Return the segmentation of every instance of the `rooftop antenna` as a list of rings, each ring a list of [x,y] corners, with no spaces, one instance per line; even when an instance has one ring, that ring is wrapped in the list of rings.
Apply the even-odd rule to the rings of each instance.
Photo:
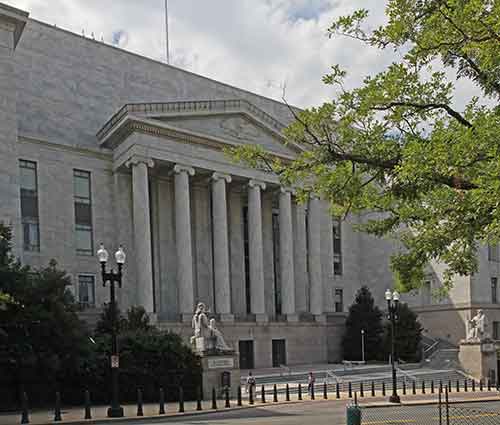
[[[170,64],[169,42],[169,29],[168,10],[168,0],[165,0],[165,18],[166,38],[166,58],[167,64]]]

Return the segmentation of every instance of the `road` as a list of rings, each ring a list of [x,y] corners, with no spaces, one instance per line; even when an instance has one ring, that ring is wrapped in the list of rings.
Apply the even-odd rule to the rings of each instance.
[[[180,425],[227,425],[231,424],[268,425],[346,425],[345,409],[347,404],[336,401],[315,401],[290,404],[274,405],[270,404],[253,408],[229,411],[220,410],[217,412],[195,416],[169,418],[164,421],[154,420],[153,424],[166,424],[174,422]],[[363,409],[363,418],[362,425],[439,425],[439,411],[436,405],[429,406],[418,406],[386,407]],[[450,425],[500,425],[500,401],[496,402],[473,403],[450,405]],[[141,420],[137,425],[146,423]],[[443,418],[443,425],[447,422]]]

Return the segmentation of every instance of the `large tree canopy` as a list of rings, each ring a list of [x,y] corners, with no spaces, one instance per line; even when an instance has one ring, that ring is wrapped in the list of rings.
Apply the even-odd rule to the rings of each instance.
[[[360,87],[351,90],[345,89],[344,80],[347,73],[336,64],[324,79],[325,84],[335,86],[338,96],[319,107],[301,111],[291,108],[296,120],[285,132],[288,141],[305,149],[294,161],[286,163],[275,159],[256,146],[236,149],[232,152],[237,158],[257,167],[269,167],[281,177],[282,183],[302,187],[299,194],[304,197],[312,190],[331,202],[332,212],[339,215],[371,213],[359,228],[377,236],[397,236],[402,248],[392,256],[391,265],[401,289],[408,290],[419,286],[423,278],[425,266],[434,260],[446,264],[445,285],[451,285],[455,274],[465,275],[473,273],[477,267],[476,258],[478,243],[497,243],[500,239],[500,2],[495,0],[389,0],[386,7],[387,23],[372,31],[365,29],[366,9],[340,18],[327,30],[330,37],[352,37],[374,49],[394,49],[404,53],[381,73],[366,77]],[[470,80],[477,88],[478,97],[463,105],[455,106],[454,80],[459,78]]]

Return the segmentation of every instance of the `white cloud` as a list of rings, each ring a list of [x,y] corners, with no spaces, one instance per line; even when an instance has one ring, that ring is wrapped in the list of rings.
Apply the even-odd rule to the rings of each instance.
[[[385,21],[383,1],[345,0],[169,0],[171,53],[172,64],[209,77],[271,97],[279,99],[286,83],[286,97],[289,102],[303,107],[316,105],[332,97],[332,88],[323,85],[321,79],[333,63],[338,63],[349,72],[348,87],[358,85],[364,76],[381,70],[398,55],[391,51],[381,52],[349,39],[341,38],[327,39],[326,30],[335,18],[361,7],[371,8],[370,24],[374,28]],[[10,4],[30,12],[33,18],[60,26],[80,34],[83,28],[86,34],[103,34],[106,42],[114,42],[128,50],[159,60],[165,60],[164,0],[105,0],[10,0]],[[466,99],[471,91],[471,86],[461,85],[460,98]]]

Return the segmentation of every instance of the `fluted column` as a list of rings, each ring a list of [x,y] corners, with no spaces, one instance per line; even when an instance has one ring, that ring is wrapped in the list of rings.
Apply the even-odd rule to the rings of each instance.
[[[189,177],[194,175],[196,171],[191,167],[178,164],[174,166],[175,180],[175,227],[177,258],[177,279],[179,299],[179,310],[183,321],[190,321],[194,310],[193,264],[191,226],[190,190],[189,181]]]
[[[310,292],[310,311],[318,320],[322,320],[323,310],[323,297],[322,280],[321,257],[321,203],[317,196],[312,195],[309,201],[308,220],[308,258],[309,270]]]
[[[292,208],[292,198],[291,200],[292,190],[281,186],[279,198],[279,217],[280,259],[281,291],[282,313],[286,315],[288,321],[298,321],[298,316],[296,315],[295,300],[294,256],[293,241]]]
[[[262,213],[261,190],[265,190],[266,186],[265,183],[254,180],[249,180],[248,203],[248,221],[249,253],[250,275],[250,294],[251,312],[256,315],[256,321],[268,321],[265,309],[264,265],[263,264],[263,245],[262,222]]]
[[[230,279],[229,256],[228,226],[227,209],[226,184],[231,182],[231,176],[226,174],[215,172],[212,176],[212,198],[213,232],[213,243],[215,290],[215,311],[221,315],[221,321],[232,321],[234,318],[231,312],[231,296]]]
[[[151,235],[150,210],[148,168],[154,166],[153,160],[146,157],[134,156],[127,161],[126,165],[132,169],[133,226],[134,230],[134,250],[136,259],[137,277],[137,301],[138,305],[143,306],[146,312],[150,313],[154,312],[154,298],[152,260]]]

